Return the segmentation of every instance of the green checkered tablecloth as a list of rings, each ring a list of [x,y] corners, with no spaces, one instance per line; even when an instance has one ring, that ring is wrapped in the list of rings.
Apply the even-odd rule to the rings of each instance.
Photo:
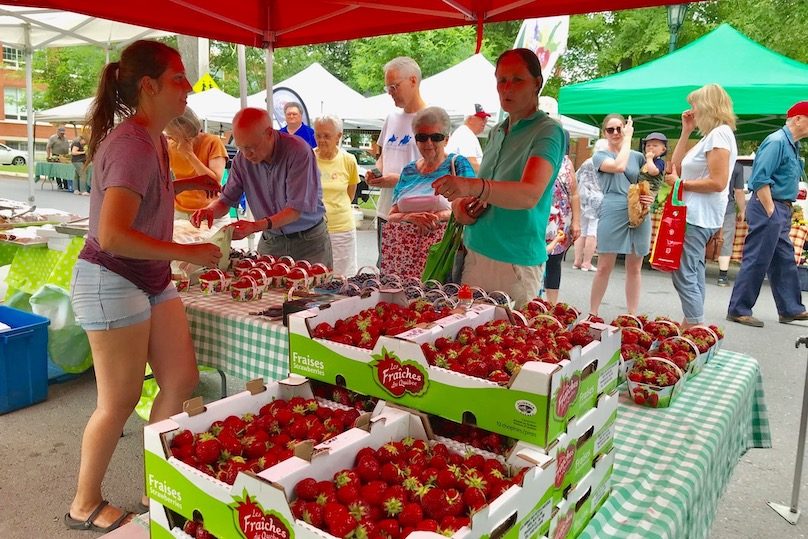
[[[219,369],[229,375],[245,380],[262,377],[267,381],[282,379],[289,375],[288,330],[280,321],[272,321],[265,317],[248,314],[282,303],[286,294],[272,291],[264,294],[262,299],[248,302],[239,302],[232,299],[229,294],[202,295],[196,286],[181,294],[184,303],[198,363]]]
[[[708,537],[719,500],[740,457],[750,448],[771,448],[771,440],[761,374],[757,361],[742,354],[722,350],[698,376],[689,380],[683,392],[670,408],[656,410],[634,405],[622,397],[615,433],[616,452],[611,495],[580,536],[589,539],[617,538],[624,539],[699,539]]]

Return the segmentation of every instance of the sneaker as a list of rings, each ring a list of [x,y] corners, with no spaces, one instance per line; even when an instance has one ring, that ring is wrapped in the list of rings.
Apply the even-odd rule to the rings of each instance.
[[[580,270],[587,272],[595,272],[597,271],[597,267],[593,266],[586,267],[582,266],[581,266]]]
[[[728,277],[724,276],[720,276],[717,280],[717,285],[721,287],[725,287],[729,286],[729,281]]]

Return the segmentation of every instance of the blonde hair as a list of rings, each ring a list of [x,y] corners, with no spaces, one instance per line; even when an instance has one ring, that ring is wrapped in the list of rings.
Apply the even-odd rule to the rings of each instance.
[[[171,130],[181,133],[187,140],[194,139],[201,130],[202,126],[200,121],[196,115],[190,107],[186,107],[185,112],[181,115],[176,117],[170,121],[167,127]]]
[[[720,125],[727,125],[734,131],[736,127],[736,117],[733,111],[733,106],[731,98],[721,86],[713,83],[704,86],[690,93],[686,99],[693,108],[698,110],[697,121],[697,127],[701,134],[705,135]]]

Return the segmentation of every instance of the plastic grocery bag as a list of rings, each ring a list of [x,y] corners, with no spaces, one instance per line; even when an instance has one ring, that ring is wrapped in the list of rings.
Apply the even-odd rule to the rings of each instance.
[[[68,373],[75,374],[82,373],[91,367],[92,359],[89,342],[86,333],[78,324],[75,318],[68,291],[56,285],[46,284],[30,297],[31,311],[35,314],[43,316],[51,320],[48,329],[48,348],[49,356],[54,363]]]
[[[660,221],[659,227],[651,253],[650,262],[654,269],[671,272],[679,269],[683,250],[686,227],[686,207],[681,197],[681,182],[677,179],[669,196],[666,201]]]
[[[212,236],[206,238],[201,230],[193,229],[194,234],[188,234],[188,230],[180,230],[175,226],[174,242],[183,243],[199,243],[206,242],[215,244],[221,249],[222,255],[219,262],[219,269],[225,271],[229,268],[230,259],[229,257],[233,232],[233,226],[225,226],[216,231]],[[172,273],[178,273],[186,276],[191,280],[192,284],[196,282],[196,277],[207,269],[197,265],[182,261],[174,261],[172,264]]]

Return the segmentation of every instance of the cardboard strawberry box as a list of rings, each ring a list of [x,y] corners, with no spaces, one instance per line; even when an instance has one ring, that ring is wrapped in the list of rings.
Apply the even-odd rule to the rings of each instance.
[[[613,450],[599,458],[594,467],[585,477],[581,479],[559,504],[551,522],[549,534],[546,539],[572,539],[579,536],[599,508],[604,504],[610,493],[615,451]]]
[[[173,437],[183,430],[188,430],[195,434],[207,431],[212,423],[234,415],[239,417],[249,413],[257,413],[260,408],[276,399],[288,400],[298,396],[308,400],[314,398],[308,380],[297,376],[293,376],[264,386],[261,381],[248,382],[248,390],[206,405],[201,410],[191,409],[202,400],[189,401],[185,406],[189,411],[173,416],[169,419],[146,426],[144,431],[146,491],[149,498],[162,504],[188,519],[192,518],[194,510],[209,503],[211,499],[225,500],[231,499],[236,487],[226,483],[189,465],[174,457],[170,448]],[[353,431],[364,432],[361,428],[354,427],[322,443],[327,444],[344,436],[350,437]],[[356,421],[356,425],[367,425],[371,414],[366,413]],[[333,408],[346,407],[320,399],[320,404]],[[302,451],[306,450],[305,444],[301,444]]]
[[[556,364],[532,361],[524,364],[505,386],[484,379],[429,365],[419,345],[433,342],[440,337],[454,338],[462,327],[476,327],[492,320],[510,320],[509,311],[501,307],[477,305],[467,312],[438,320],[427,327],[417,328],[393,337],[381,336],[372,351],[312,336],[313,330],[320,323],[332,324],[384,301],[395,300],[390,294],[382,292],[364,298],[354,297],[334,302],[323,308],[296,313],[289,318],[290,346],[290,371],[332,384],[343,385],[351,390],[440,416],[459,423],[475,424],[484,429],[545,447],[564,431],[570,418],[581,415],[593,407],[600,395],[610,393],[616,388],[620,341],[619,329],[595,323],[590,329],[597,339],[584,348],[573,347],[569,359]]]
[[[553,487],[559,491],[559,496],[571,485],[576,483],[592,470],[597,460],[613,448],[619,397],[619,393],[601,396],[597,406],[568,424],[568,428],[545,453],[556,460],[556,472]],[[512,452],[517,453],[530,446],[521,440],[513,447]]]
[[[231,538],[312,539],[330,539],[331,535],[303,521],[294,518],[290,504],[295,498],[295,486],[303,479],[330,480],[338,471],[353,467],[357,452],[364,447],[378,448],[392,441],[409,437],[428,440],[428,429],[419,416],[381,403],[371,419],[368,430],[354,429],[306,451],[258,474],[240,473],[232,488],[222,489],[210,478],[172,458],[164,460],[147,450],[147,479],[150,485],[151,507],[158,512],[152,520],[152,537],[171,537],[178,524],[164,514],[167,508],[187,519],[198,518],[214,536]],[[513,458],[527,468],[521,487],[513,485],[475,514],[469,525],[461,528],[452,536],[458,539],[477,539],[496,530],[506,537],[517,539],[522,526],[536,527],[532,535],[549,531],[552,509],[559,500],[552,487],[554,461],[545,455],[527,450]],[[184,420],[181,414],[165,422],[158,423],[147,440],[147,445],[161,442],[164,437],[177,428],[173,420]],[[418,532],[412,535],[438,539],[444,536],[427,532]]]

